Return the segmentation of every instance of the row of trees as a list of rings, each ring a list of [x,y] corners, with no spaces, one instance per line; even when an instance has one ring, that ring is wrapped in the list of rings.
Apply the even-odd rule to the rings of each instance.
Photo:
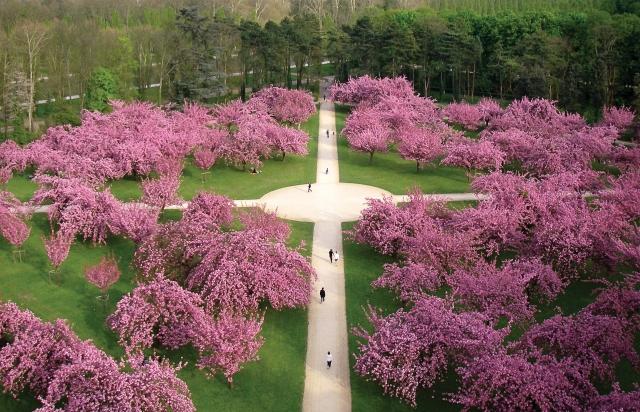
[[[103,110],[99,95],[123,99],[142,98],[159,103],[168,99],[210,101],[230,93],[248,97],[248,88],[254,91],[272,83],[289,88],[313,87],[313,81],[320,73],[319,63],[327,56],[343,81],[350,75],[406,75],[420,94],[451,93],[456,97],[482,95],[510,98],[528,95],[560,100],[560,105],[573,111],[622,104],[637,104],[639,72],[637,41],[640,18],[632,14],[635,7],[617,2],[579,0],[560,2],[498,2],[491,0],[468,6],[480,14],[459,11],[459,2],[431,1],[423,11],[399,10],[419,6],[410,2],[386,3],[387,11],[375,8],[376,1],[304,0],[276,4],[285,13],[274,16],[263,11],[275,5],[265,1],[187,2],[141,1],[98,4],[90,1],[52,3],[35,1],[21,2],[9,1],[0,11],[3,30],[0,34],[0,114],[4,137],[16,136],[24,124],[32,132],[36,99],[56,99],[58,106],[39,110],[53,124],[78,122],[77,116],[62,101],[65,96],[78,95],[81,107]]]
[[[564,108],[575,111],[614,105],[640,105],[640,53],[636,40],[640,32],[640,16],[630,14],[616,15],[600,12],[588,13],[578,12],[481,15],[465,12],[450,14],[435,14],[429,11],[371,11],[343,30],[330,33],[326,50],[343,81],[349,75],[370,74],[385,76],[406,75],[421,95],[450,93],[456,98],[489,95],[501,98],[542,97],[559,101]]]
[[[569,171],[589,171],[595,161],[616,166],[622,169],[636,165],[640,150],[613,146],[614,141],[634,124],[634,112],[627,108],[606,107],[599,123],[589,126],[580,115],[561,112],[550,100],[525,98],[513,101],[506,109],[502,109],[495,100],[485,98],[475,105],[464,103],[453,103],[439,109],[431,99],[416,96],[409,82],[403,78],[385,78],[379,79],[363,76],[332,87],[329,96],[336,101],[355,105],[345,122],[342,132],[352,149],[370,154],[370,163],[376,152],[387,152],[395,145],[400,157],[416,162],[418,172],[423,165],[436,162],[465,168],[469,173],[504,169],[528,173],[533,176],[542,176]],[[476,132],[480,129],[479,139],[469,139],[459,129]]]
[[[445,163],[496,172],[476,177],[471,186],[481,199],[477,205],[453,212],[444,201],[413,192],[406,203],[398,206],[391,199],[371,200],[349,236],[394,259],[371,286],[392,290],[403,306],[390,315],[370,307],[370,327],[358,327],[353,332],[361,339],[354,370],[364,378],[378,383],[386,393],[416,406],[420,392],[433,390],[435,383],[453,375],[458,381],[458,391],[438,395],[469,410],[505,411],[516,410],[635,410],[640,394],[636,387],[621,389],[617,372],[621,361],[628,362],[635,371],[640,370],[636,341],[640,328],[640,240],[637,221],[640,216],[640,149],[613,146],[613,141],[631,124],[634,116],[629,109],[607,108],[601,123],[589,127],[580,115],[561,112],[548,100],[522,98],[503,109],[488,100],[476,105],[457,103],[442,110],[448,122],[469,129],[485,128],[476,141],[457,135],[444,144]],[[372,110],[371,120],[381,118],[369,128],[393,137],[400,147],[406,144],[401,131],[416,127],[426,129],[443,120],[428,101],[409,106],[416,99],[408,82],[401,79],[372,79],[365,76],[334,87],[331,96],[340,101],[356,104],[354,124],[344,128],[348,139],[367,136],[367,123],[357,120]],[[576,281],[599,282],[593,301],[569,312],[560,299]],[[605,162],[614,175],[592,171],[593,162]],[[388,99],[396,99],[397,113],[379,108]],[[413,133],[430,154],[432,140]]]

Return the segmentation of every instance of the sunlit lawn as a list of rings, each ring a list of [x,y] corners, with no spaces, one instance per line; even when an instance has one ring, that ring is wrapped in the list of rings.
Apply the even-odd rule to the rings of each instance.
[[[11,247],[4,239],[0,240],[0,301],[12,300],[23,308],[32,310],[36,315],[46,320],[61,318],[67,319],[74,332],[83,339],[90,339],[99,347],[116,358],[123,356],[123,351],[117,344],[117,338],[105,325],[105,318],[113,311],[119,299],[133,288],[134,272],[130,265],[135,246],[131,241],[119,238],[110,238],[105,246],[94,246],[85,242],[76,242],[73,246],[69,257],[61,266],[61,279],[59,284],[50,282],[48,275],[49,265],[40,236],[49,233],[49,225],[45,214],[37,214],[32,221],[32,233],[23,247],[24,251],[22,262],[14,262]],[[207,379],[194,365],[195,358],[189,350],[182,352],[171,352],[170,358],[179,361],[182,354],[189,364],[179,373],[189,386],[198,411],[266,411],[299,410],[301,405],[304,380],[304,362],[306,351],[307,319],[305,310],[286,310],[279,312],[267,309],[262,333],[266,341],[259,353],[262,360],[250,364],[235,376],[235,388],[229,389],[223,379]],[[97,302],[98,290],[86,282],[83,276],[84,268],[98,263],[100,257],[109,254],[117,256],[123,277],[111,288],[106,310]],[[25,395],[18,402],[8,395],[0,395],[0,411],[32,411],[39,403]],[[296,247],[302,239],[311,246],[313,225],[308,223],[288,222],[293,230],[289,244]]]
[[[388,153],[375,153],[371,165],[368,154],[350,150],[345,138],[339,138],[338,143],[338,149],[340,164],[340,178],[342,182],[367,184],[385,189],[394,194],[403,194],[415,187],[419,187],[424,193],[460,193],[469,191],[469,183],[464,170],[460,168],[431,165],[416,173],[416,162],[402,159],[394,149]],[[350,107],[342,105],[336,105],[336,132],[342,131],[343,125]]]

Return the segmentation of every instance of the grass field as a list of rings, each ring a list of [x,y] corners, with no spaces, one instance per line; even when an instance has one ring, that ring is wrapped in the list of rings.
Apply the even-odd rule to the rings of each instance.
[[[373,289],[370,283],[382,274],[384,264],[391,262],[391,258],[379,254],[367,245],[360,245],[345,239],[343,244],[345,269],[346,305],[348,329],[360,325],[370,330],[364,310],[369,304],[381,309],[385,315],[394,312],[401,307],[401,302],[394,298],[394,294],[384,289]],[[352,400],[352,412],[371,412],[375,411],[396,412],[416,411],[397,399],[383,395],[381,387],[375,383],[367,381],[353,372],[354,358],[350,355]],[[539,322],[554,315],[558,306],[565,315],[574,314],[593,301],[595,289],[601,286],[593,282],[577,280],[573,282],[557,300],[541,308],[536,317]],[[443,395],[457,391],[456,374],[451,370],[442,383],[436,384],[433,389],[419,392],[417,411],[459,411],[462,407],[442,400]],[[633,390],[635,384],[640,383],[640,373],[626,360],[617,365],[617,377],[624,391]],[[350,332],[349,337],[349,348],[350,354],[356,353],[358,348],[357,339]],[[344,223],[343,230],[350,230],[355,223]],[[450,206],[456,209],[465,206],[462,201]],[[640,352],[640,336],[636,336],[636,350]],[[509,336],[513,338],[522,333],[517,331]]]
[[[376,153],[373,158],[373,162],[369,165],[369,154],[358,152],[349,149],[346,139],[341,137],[338,141],[338,151],[340,162],[340,182],[367,184],[385,189],[394,194],[404,194],[409,190],[417,186],[425,193],[460,193],[469,191],[469,183],[463,169],[459,168],[440,166],[427,166],[417,174],[415,162],[402,159],[394,149],[388,153]],[[336,133],[340,132],[344,126],[345,119],[351,107],[342,105],[336,105]]]
[[[49,267],[41,236],[49,233],[49,225],[45,214],[37,214],[32,221],[32,233],[23,247],[25,251],[22,262],[14,262],[11,247],[4,239],[0,239],[0,301],[12,300],[22,308],[29,309],[44,320],[67,319],[75,333],[83,339],[91,339],[97,346],[116,358],[123,356],[123,351],[117,344],[117,338],[105,325],[105,319],[113,311],[118,300],[133,288],[133,270],[130,265],[135,247],[133,242],[119,238],[111,238],[106,246],[95,246],[82,242],[75,242],[68,257],[61,267],[61,280],[59,284],[50,282],[47,274]],[[194,352],[189,350],[170,352],[169,357],[176,361],[183,357],[189,363],[179,374],[188,384],[198,411],[266,411],[299,410],[302,402],[304,379],[304,362],[306,351],[307,319],[306,311],[299,309],[282,311],[267,310],[262,334],[265,338],[265,343],[259,353],[261,360],[249,364],[235,376],[233,389],[229,389],[223,379],[208,380],[194,365]],[[110,291],[106,310],[97,302],[98,290],[86,282],[83,276],[84,268],[98,263],[101,257],[110,253],[118,257],[122,276]],[[27,395],[16,401],[8,395],[0,394],[0,412],[32,411],[39,403]],[[297,246],[302,239],[309,246],[312,242],[313,225],[308,223],[289,222],[292,229],[291,246]]]

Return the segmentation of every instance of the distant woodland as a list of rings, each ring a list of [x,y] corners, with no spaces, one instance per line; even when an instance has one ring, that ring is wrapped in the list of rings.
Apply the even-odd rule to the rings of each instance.
[[[563,109],[581,112],[590,120],[596,120],[602,106],[625,105],[640,109],[640,1],[601,0],[203,0],[0,0],[0,141],[9,138],[25,143],[51,124],[78,123],[81,109],[108,110],[109,99],[142,99],[161,104],[193,100],[209,103],[247,97],[254,91],[271,84],[294,88],[307,88],[317,93],[318,78],[334,74],[339,81],[362,73],[377,76],[404,75],[421,95],[430,95],[439,100],[475,100],[482,95],[508,100],[526,95],[555,99]]]

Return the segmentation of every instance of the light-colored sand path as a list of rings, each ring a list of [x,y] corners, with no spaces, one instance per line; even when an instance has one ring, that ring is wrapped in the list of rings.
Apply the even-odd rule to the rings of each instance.
[[[337,263],[330,263],[328,253],[329,249],[337,250],[342,255],[341,213],[333,212],[344,195],[338,188],[339,177],[338,158],[335,132],[335,114],[332,102],[322,102],[320,109],[319,134],[317,169],[317,183],[312,185],[312,193],[300,193],[288,202],[280,203],[295,206],[287,213],[295,213],[293,209],[314,213],[316,223],[314,227],[312,253],[312,264],[318,276],[308,310],[308,334],[303,403],[303,412],[351,412],[351,397],[349,374],[345,297],[344,268],[342,259]],[[333,355],[333,363],[331,368],[326,367],[326,357],[328,350]],[[323,286],[327,294],[326,301],[320,304],[319,291]],[[308,196],[302,201],[296,201],[300,194]]]

